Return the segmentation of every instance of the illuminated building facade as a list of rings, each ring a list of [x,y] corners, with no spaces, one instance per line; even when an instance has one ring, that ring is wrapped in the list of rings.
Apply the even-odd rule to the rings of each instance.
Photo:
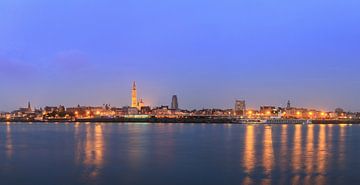
[[[133,82],[131,97],[131,107],[134,108],[138,108],[136,109],[141,110],[141,107],[145,106],[143,99],[140,99],[140,101],[138,101],[137,96],[137,91],[136,82]]]
[[[131,107],[136,108],[138,108],[137,95],[136,82],[133,82],[132,91],[131,96],[132,94],[131,101]]]
[[[278,115],[278,109],[274,106],[261,106],[260,109],[260,115],[262,115],[264,117],[273,117]]]

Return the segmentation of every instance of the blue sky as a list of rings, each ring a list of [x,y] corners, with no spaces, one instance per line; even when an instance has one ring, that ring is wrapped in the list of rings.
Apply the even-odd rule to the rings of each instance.
[[[64,104],[69,107],[77,104],[96,105],[107,103],[117,106],[130,105],[131,82],[137,80],[140,95],[150,105],[170,104],[172,94],[177,94],[181,108],[201,108],[206,107],[231,108],[235,99],[246,99],[249,107],[256,108],[261,105],[285,106],[287,100],[291,100],[294,106],[312,107],[327,110],[342,107],[347,110],[360,111],[360,72],[360,0],[303,0],[299,1],[277,0],[225,0],[221,1],[207,0],[121,0],[60,0],[55,1],[43,0],[1,0],[0,5],[0,110],[10,110],[26,104],[29,99],[36,106]]]

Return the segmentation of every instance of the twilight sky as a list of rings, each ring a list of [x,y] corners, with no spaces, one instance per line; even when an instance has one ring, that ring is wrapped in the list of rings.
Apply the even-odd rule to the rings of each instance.
[[[0,0],[0,111],[8,111],[25,105],[29,99],[36,106],[63,104],[67,106],[84,105],[99,105],[106,103],[117,106],[129,105],[131,84],[133,80],[137,81],[140,96],[150,105],[170,104],[172,94],[177,94],[181,108],[232,108],[235,99],[246,99],[248,107],[257,108],[261,105],[285,106],[287,100],[291,100],[294,106],[300,106],[331,110],[338,107],[353,111],[360,111],[360,0],[354,0],[180,0]]]

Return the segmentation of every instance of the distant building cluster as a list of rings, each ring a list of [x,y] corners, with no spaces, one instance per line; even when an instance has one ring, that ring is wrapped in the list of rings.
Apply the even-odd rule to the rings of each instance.
[[[360,113],[346,112],[343,109],[339,108],[332,112],[313,109],[296,107],[292,107],[289,100],[286,107],[266,106],[260,106],[259,110],[253,110],[249,109],[244,111],[245,105],[245,101],[236,101],[235,106],[235,114],[243,112],[244,113],[240,115],[245,118],[266,119],[310,119],[329,119],[333,120],[340,119],[356,119],[360,118]]]
[[[180,109],[177,95],[173,95],[172,97],[170,106],[151,107],[146,105],[142,99],[137,99],[137,89],[136,84],[134,81],[131,91],[131,106],[120,107],[122,108],[112,106],[109,104],[104,104],[101,106],[82,106],[78,105],[74,107],[66,107],[62,105],[56,106],[47,106],[38,109],[32,108],[29,101],[26,108],[20,108],[17,110],[10,112],[4,112],[0,113],[0,120],[17,120],[22,121],[26,120],[35,121],[70,121],[91,119],[124,118],[173,118],[196,117],[222,117],[238,119],[311,119],[315,120],[318,119],[323,120],[327,119],[331,120],[342,119],[360,119],[360,113],[345,112],[342,108],[338,108],[332,112],[318,110],[305,108],[293,107],[288,100],[286,107],[266,106],[260,106],[259,110],[251,109],[247,109],[245,100],[236,100],[234,108],[228,109],[212,109],[188,110]]]

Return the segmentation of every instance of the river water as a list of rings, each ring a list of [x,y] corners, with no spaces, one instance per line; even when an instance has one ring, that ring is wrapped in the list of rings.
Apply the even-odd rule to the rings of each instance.
[[[118,185],[122,184],[137,185],[195,185],[204,184],[208,185],[271,184],[304,184],[308,185],[317,184],[321,185],[360,184],[360,125],[241,125],[195,124],[101,123],[0,123],[0,184],[9,185],[60,185],[91,184]]]

